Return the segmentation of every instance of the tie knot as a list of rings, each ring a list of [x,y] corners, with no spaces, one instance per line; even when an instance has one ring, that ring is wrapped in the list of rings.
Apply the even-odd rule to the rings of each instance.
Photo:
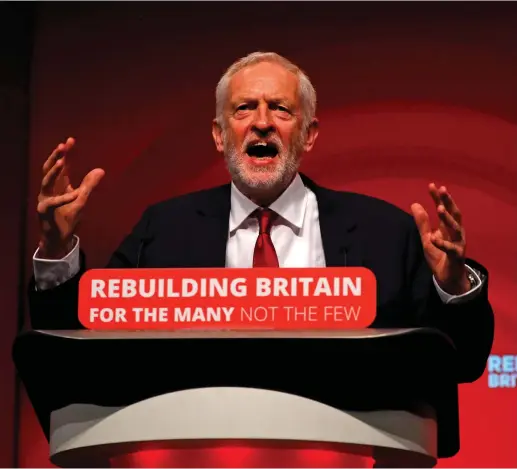
[[[262,208],[257,210],[257,214],[256,215],[258,219],[259,227],[259,234],[270,234],[271,228],[274,221],[277,215],[277,213],[272,210],[268,208]]]

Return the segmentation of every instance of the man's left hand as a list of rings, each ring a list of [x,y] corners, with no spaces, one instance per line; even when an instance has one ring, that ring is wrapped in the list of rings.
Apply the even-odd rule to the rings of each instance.
[[[465,264],[465,254],[466,248],[465,231],[462,225],[462,218],[461,213],[447,189],[443,186],[438,189],[435,184],[431,183],[428,188],[435,205],[440,222],[437,230],[432,230],[429,216],[423,206],[416,203],[410,206],[420,234],[426,260],[439,286],[446,292],[452,295],[458,295],[468,292],[471,287]]]

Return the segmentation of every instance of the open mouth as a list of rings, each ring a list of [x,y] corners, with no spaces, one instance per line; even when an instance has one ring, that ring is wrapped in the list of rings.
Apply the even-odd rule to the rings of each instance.
[[[246,151],[247,155],[251,157],[258,158],[275,158],[278,154],[278,148],[275,143],[269,142],[255,142],[248,145]]]

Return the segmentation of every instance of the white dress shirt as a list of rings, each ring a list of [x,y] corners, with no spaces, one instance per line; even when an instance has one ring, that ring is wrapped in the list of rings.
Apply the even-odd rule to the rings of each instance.
[[[319,221],[318,205],[315,194],[305,185],[298,174],[291,184],[270,207],[278,216],[271,230],[271,238],[276,250],[280,267],[325,267],[325,259]],[[253,252],[259,231],[257,218],[249,216],[259,207],[238,190],[232,182],[231,189],[231,206],[229,224],[229,233],[226,254],[226,268],[252,268]],[[38,257],[38,250],[34,253],[33,262],[35,280],[37,289],[42,290],[57,286],[77,274],[80,270],[79,257],[79,238],[76,236],[74,248],[65,258],[58,260],[43,259]],[[481,280],[476,272],[468,266],[467,267],[477,281],[474,288],[462,295],[451,295],[441,289],[433,277],[436,289],[443,302],[449,303],[467,300],[481,290]]]
[[[301,178],[298,174],[293,182],[269,208],[279,215],[276,219],[271,230],[271,237],[279,262],[279,267],[325,267],[325,259],[319,223],[319,217],[316,197],[304,184]],[[254,247],[259,233],[258,219],[249,216],[259,207],[245,196],[232,183],[231,190],[231,207],[229,225],[229,236],[227,245],[226,262],[227,267],[247,268],[252,267]]]

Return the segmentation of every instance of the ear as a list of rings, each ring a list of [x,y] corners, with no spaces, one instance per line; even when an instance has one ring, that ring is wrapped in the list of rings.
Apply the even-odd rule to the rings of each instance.
[[[223,136],[223,132],[222,128],[218,122],[217,123],[217,119],[214,119],[212,125],[212,135],[218,152],[224,152]]]
[[[306,152],[310,152],[312,149],[318,136],[319,130],[319,122],[315,117],[311,122],[307,130],[306,141],[305,139],[304,150]]]

